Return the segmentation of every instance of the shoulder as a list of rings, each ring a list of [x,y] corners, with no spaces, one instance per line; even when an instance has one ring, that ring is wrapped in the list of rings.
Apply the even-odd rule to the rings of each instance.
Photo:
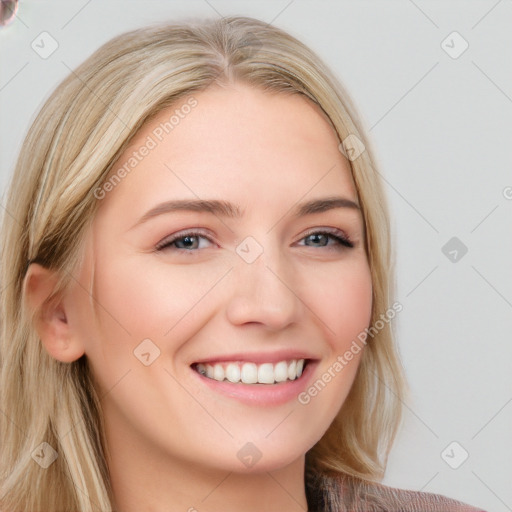
[[[380,484],[369,484],[368,492],[376,501],[385,510],[391,512],[485,512],[480,509],[448,497],[438,494],[401,489],[390,487]],[[361,498],[365,499],[364,494]]]
[[[339,473],[329,475],[317,473],[311,481],[311,509],[326,512],[486,512],[481,509],[443,495],[425,492],[402,489],[387,486],[380,483],[361,479]]]

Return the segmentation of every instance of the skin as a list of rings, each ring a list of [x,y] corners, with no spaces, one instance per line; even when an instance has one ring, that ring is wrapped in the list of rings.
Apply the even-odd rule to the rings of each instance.
[[[71,286],[54,307],[43,305],[57,276],[37,265],[31,265],[27,278],[27,296],[34,307],[41,307],[36,327],[47,351],[60,361],[72,361],[85,354],[96,378],[105,420],[108,460],[117,511],[122,512],[178,510],[219,511],[307,511],[304,483],[305,453],[322,437],[342,405],[354,379],[362,351],[306,406],[295,400],[275,406],[250,406],[218,393],[205,386],[190,367],[193,362],[219,354],[241,352],[260,353],[294,348],[306,351],[319,359],[310,383],[320,378],[370,322],[372,285],[364,244],[364,226],[359,208],[339,208],[295,218],[294,207],[308,200],[337,196],[358,202],[348,162],[338,149],[339,140],[321,110],[302,96],[266,93],[241,83],[193,94],[199,104],[103,199],[87,236],[84,261]],[[140,218],[157,204],[174,199],[200,199],[228,200],[244,211],[239,219],[206,212],[179,211],[162,214],[137,225]],[[161,112],[141,129],[113,168],[119,169],[160,123],[170,118],[175,107]],[[159,251],[155,248],[164,238],[189,228],[199,228],[206,237],[190,250],[175,244]],[[249,235],[261,245],[263,253],[250,265],[234,250]],[[161,354],[147,367],[133,353],[145,338],[159,348]],[[332,237],[306,237],[309,230],[338,229],[354,243],[352,249],[338,244]],[[252,467],[245,467],[236,453],[250,441],[262,455]]]

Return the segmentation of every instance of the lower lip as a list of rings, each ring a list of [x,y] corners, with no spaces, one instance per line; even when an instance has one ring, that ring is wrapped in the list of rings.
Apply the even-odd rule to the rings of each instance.
[[[214,391],[246,404],[261,406],[275,406],[287,403],[297,398],[299,394],[305,390],[317,365],[317,361],[309,361],[300,377],[292,381],[289,380],[284,382],[271,385],[269,384],[256,384],[232,383],[228,381],[218,381],[205,376],[192,369],[191,370],[200,380],[204,384]]]

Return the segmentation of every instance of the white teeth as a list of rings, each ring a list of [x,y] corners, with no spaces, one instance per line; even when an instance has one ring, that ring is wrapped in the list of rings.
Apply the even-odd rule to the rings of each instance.
[[[213,368],[213,374],[211,378],[220,381],[224,380],[225,376],[224,368],[220,365],[215,365]],[[208,367],[212,368],[211,367],[210,365],[207,365],[207,372],[208,372]],[[207,374],[209,377],[208,373]]]
[[[281,361],[276,364],[269,363],[265,363],[258,365],[254,363],[241,363],[237,362],[219,363],[213,365],[200,363],[195,366],[196,370],[201,374],[207,377],[218,381],[222,381],[226,380],[233,383],[256,384],[271,384],[283,382],[287,380],[294,380],[300,377],[303,371],[305,360],[300,358],[299,360]]]
[[[264,363],[259,366],[258,371],[258,382],[266,384],[273,384],[275,380],[274,377],[274,369],[273,364],[269,363]]]
[[[258,369],[256,364],[252,363],[246,363],[242,365],[241,376],[241,381],[246,384],[253,384],[258,382]]]
[[[302,374],[304,364],[304,360],[302,359],[297,361],[296,371],[297,375],[297,378],[301,376]]]
[[[276,382],[282,382],[287,380],[288,376],[288,366],[286,362],[287,361],[282,361],[275,365],[274,372],[274,374]]]
[[[225,377],[232,383],[236,383],[240,381],[241,371],[240,373],[240,368],[237,364],[233,363],[228,364],[228,365],[226,369],[226,373]]]
[[[297,375],[296,366],[296,361],[291,361],[290,365],[288,367],[288,377],[290,380],[294,380],[295,379]]]

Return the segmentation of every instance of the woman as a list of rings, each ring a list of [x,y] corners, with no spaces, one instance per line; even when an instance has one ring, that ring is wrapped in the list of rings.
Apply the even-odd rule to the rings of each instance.
[[[405,382],[389,324],[402,305],[392,302],[392,280],[387,209],[371,152],[345,91],[314,53],[285,32],[250,18],[235,17],[194,24],[165,25],[124,34],[104,45],[61,84],[42,109],[27,137],[12,181],[3,224],[1,266],[3,286],[1,356],[1,510],[6,511],[131,511],[146,510],[475,511],[472,507],[442,496],[392,489],[380,484],[400,418]]]

